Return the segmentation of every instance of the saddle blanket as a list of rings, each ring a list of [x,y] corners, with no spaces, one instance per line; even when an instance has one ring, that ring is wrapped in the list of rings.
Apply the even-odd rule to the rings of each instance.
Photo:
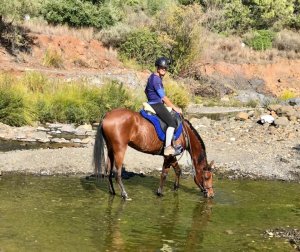
[[[166,134],[165,134],[167,127],[166,123],[161,120],[158,116],[153,114],[150,112],[143,110],[141,110],[140,113],[143,117],[151,122],[154,126],[157,133],[159,139],[164,142],[166,137]],[[179,116],[175,111],[173,115],[172,113],[173,118],[175,115],[177,126],[174,133],[174,139],[177,140],[180,136],[182,132],[182,124],[181,120]]]

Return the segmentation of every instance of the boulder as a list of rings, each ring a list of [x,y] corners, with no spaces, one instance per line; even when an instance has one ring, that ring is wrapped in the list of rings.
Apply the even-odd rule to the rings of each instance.
[[[280,126],[287,126],[289,123],[289,121],[287,117],[278,117],[274,122],[275,125]]]
[[[236,116],[235,118],[236,120],[245,121],[248,119],[249,119],[249,117],[248,113],[244,112],[239,112]]]

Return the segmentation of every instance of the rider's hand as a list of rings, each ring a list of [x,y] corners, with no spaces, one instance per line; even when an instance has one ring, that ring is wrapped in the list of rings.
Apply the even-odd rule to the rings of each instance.
[[[182,109],[177,107],[176,107],[172,109],[174,110],[174,111],[180,114],[182,114]]]

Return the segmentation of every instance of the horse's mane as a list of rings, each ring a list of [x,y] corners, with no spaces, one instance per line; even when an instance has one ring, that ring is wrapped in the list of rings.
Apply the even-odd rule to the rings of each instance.
[[[184,120],[188,125],[193,132],[200,143],[203,150],[203,152],[200,152],[198,159],[198,162],[201,162],[205,157],[206,159],[206,148],[204,143],[202,139],[199,134],[189,121],[186,119],[184,119]]]

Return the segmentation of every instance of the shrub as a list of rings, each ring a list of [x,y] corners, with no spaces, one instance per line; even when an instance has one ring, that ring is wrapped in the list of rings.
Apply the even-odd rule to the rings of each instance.
[[[125,42],[121,45],[120,49],[121,57],[124,57],[128,59],[135,59],[139,63],[143,65],[147,65],[148,66],[153,65],[157,57],[167,54],[163,44],[158,40],[157,34],[147,29],[139,29],[130,33],[127,38]]]
[[[50,84],[48,79],[43,74],[36,72],[28,72],[20,79],[20,83],[24,84],[29,91],[35,93],[42,93],[46,91],[49,87]]]
[[[94,4],[92,2],[80,0],[75,1],[71,0],[64,0],[62,1],[58,0],[53,1],[48,1],[44,7],[42,13],[44,18],[51,24],[57,25],[58,24],[67,24],[73,27],[87,27],[91,26],[99,29],[114,25],[116,21],[112,16],[111,11],[107,6]]]
[[[187,90],[184,86],[179,84],[175,81],[169,78],[167,78],[164,80],[165,86],[166,94],[174,104],[183,109],[186,108],[190,101],[189,94]]]
[[[294,91],[290,90],[285,90],[280,94],[279,99],[284,100],[284,101],[289,99],[296,98],[297,96],[297,95]]]
[[[28,73],[18,79],[9,75],[0,75],[0,122],[15,126],[20,126],[31,123],[32,121],[37,120],[44,123],[49,122],[75,123],[79,124],[97,121],[109,110],[120,107],[130,108],[136,110],[141,108],[141,102],[142,95],[124,87],[122,83],[115,81],[108,81],[105,85],[100,88],[92,85],[83,80],[70,82],[48,80],[47,78],[38,73]],[[38,80],[42,81],[39,86]]]
[[[246,35],[245,44],[246,44],[256,50],[262,51],[267,49],[272,48],[272,42],[275,36],[275,33],[269,30],[257,30],[247,36]]]
[[[47,66],[48,67],[62,68],[63,66],[63,62],[62,57],[56,50],[48,49],[47,50],[43,59],[43,65]]]
[[[38,16],[41,6],[42,0],[1,0],[0,9],[0,16],[4,16],[4,17],[13,19],[14,20],[22,20],[26,14],[28,14],[32,16]]]
[[[6,81],[10,78],[4,77],[6,76],[1,76],[0,81],[0,122],[13,126],[21,126],[26,124],[30,124],[34,116],[34,115],[30,109],[29,102],[26,95],[26,89],[17,85],[14,81],[14,79],[11,79],[12,82],[8,83]]]
[[[132,29],[128,26],[120,23],[110,28],[104,29],[95,35],[95,37],[101,41],[105,46],[120,47],[120,46],[126,39],[131,30]]]
[[[161,44],[165,45],[172,52],[171,57],[173,62],[170,68],[170,72],[177,74],[183,69],[189,66],[194,59],[199,58],[202,49],[201,36],[201,17],[202,13],[199,5],[178,6],[173,4],[169,6],[158,15],[155,24],[155,29],[158,29],[160,32],[160,38]]]
[[[290,51],[295,51],[296,53],[300,52],[300,37],[299,33],[287,30],[283,30],[276,35],[273,45],[279,50]]]

